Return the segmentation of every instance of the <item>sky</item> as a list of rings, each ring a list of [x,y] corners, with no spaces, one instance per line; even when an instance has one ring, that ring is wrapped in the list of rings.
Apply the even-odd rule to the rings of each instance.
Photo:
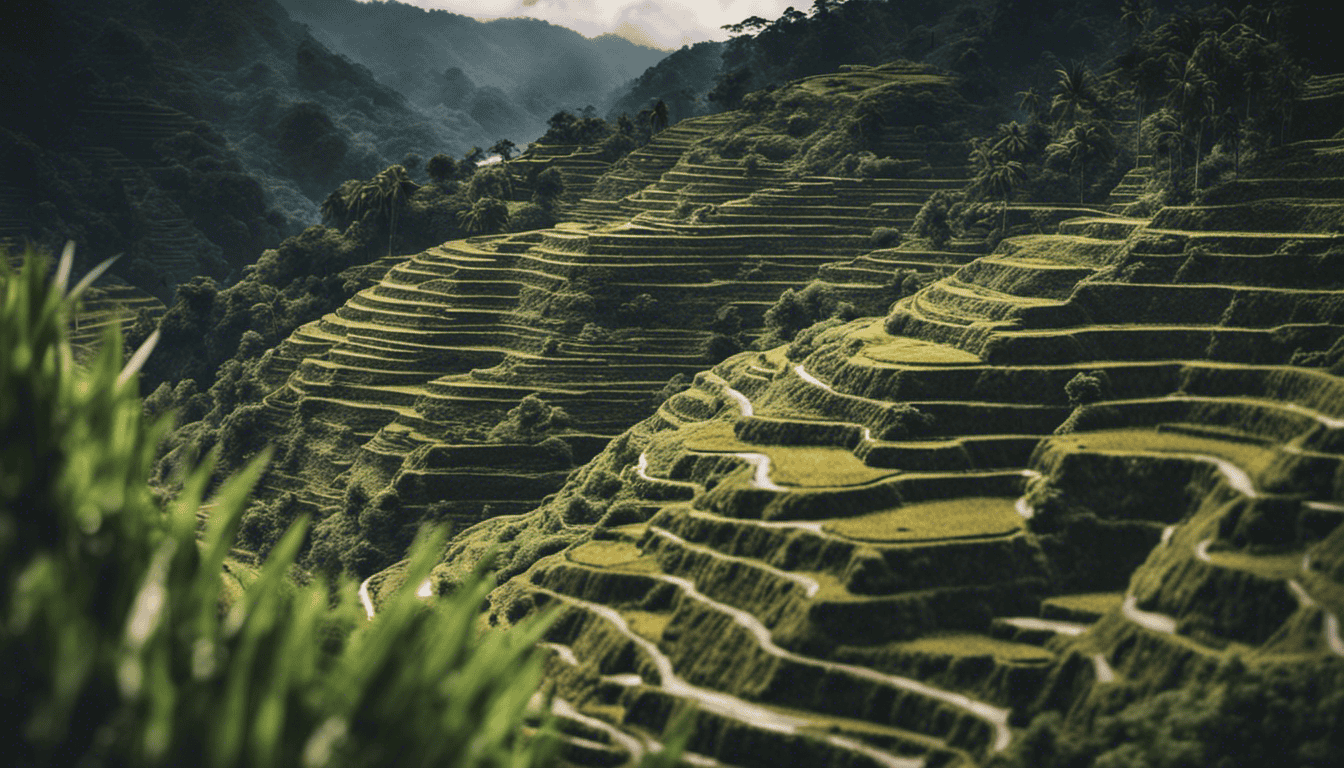
[[[811,0],[400,0],[406,3],[432,9],[442,9],[480,19],[523,16],[537,18],[572,29],[590,37],[608,33],[615,33],[642,44],[670,50],[705,40],[724,40],[730,35],[719,28],[726,24],[733,24],[753,15],[774,20],[790,5],[804,11],[810,10]]]

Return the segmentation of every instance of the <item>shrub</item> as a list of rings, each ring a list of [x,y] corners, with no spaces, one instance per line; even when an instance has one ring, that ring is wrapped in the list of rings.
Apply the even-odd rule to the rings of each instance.
[[[894,270],[892,276],[884,286],[891,302],[907,296],[912,295],[938,279],[938,274],[931,272],[922,272],[916,269],[904,268]]]
[[[818,337],[825,331],[843,324],[842,320],[837,317],[832,317],[814,324],[798,333],[786,350],[786,355],[788,359],[795,361],[803,360],[815,350],[817,346]]]
[[[951,195],[943,190],[933,194],[920,209],[912,225],[913,230],[918,236],[926,238],[933,242],[935,246],[941,248],[952,238],[950,212],[952,201]]]
[[[890,227],[876,227],[871,232],[869,241],[872,246],[876,248],[888,248],[897,245],[901,242],[901,234],[898,229]]]
[[[622,501],[611,505],[596,525],[603,528],[610,528],[645,522],[645,517],[637,503],[630,501]]]
[[[708,362],[716,363],[742,351],[742,343],[737,339],[720,333],[712,333],[705,343],[703,350],[703,355]]]
[[[179,498],[161,508],[146,480],[166,423],[145,424],[135,375],[153,342],[123,365],[120,336],[110,329],[98,354],[83,371],[73,366],[66,326],[78,288],[64,297],[67,256],[52,286],[44,286],[45,260],[31,255],[17,277],[0,258],[0,431],[23,438],[0,444],[0,576],[5,596],[0,615],[0,657],[4,664],[0,726],[11,761],[25,765],[101,764],[143,766],[377,765],[397,760],[456,766],[543,765],[551,759],[553,739],[525,737],[520,724],[540,679],[540,659],[532,650],[548,621],[530,621],[510,632],[475,632],[475,620],[492,585],[480,572],[449,599],[427,608],[414,595],[445,543],[442,532],[424,537],[413,550],[404,587],[386,598],[375,621],[364,621],[353,584],[346,582],[334,592],[320,580],[298,587],[287,577],[305,535],[305,523],[292,524],[245,589],[224,590],[225,565],[249,490],[264,471],[265,454],[219,488],[207,526],[198,540],[197,515],[212,467],[210,460],[189,473]]]
[[[653,320],[658,313],[659,307],[657,300],[647,293],[642,293],[630,301],[622,304],[618,309],[618,314],[625,323],[635,325],[647,323]]]
[[[512,194],[512,179],[507,169],[501,165],[495,165],[477,171],[471,178],[467,187],[467,194],[469,199],[474,202],[486,198],[509,199]]]
[[[453,180],[458,172],[458,164],[455,158],[441,153],[430,158],[426,167],[428,174],[433,181],[442,184]]]
[[[690,383],[687,377],[684,373],[677,373],[657,392],[651,397],[651,404],[655,407],[660,405],[669,398],[689,388]]]
[[[754,151],[748,153],[741,159],[740,163],[747,175],[754,175],[758,173],[765,161],[765,157],[759,153]]]
[[[771,135],[757,139],[752,146],[752,151],[770,160],[777,161],[787,160],[794,156],[802,145],[798,140],[789,136],[777,135]],[[790,133],[794,128],[792,119],[790,125]]]
[[[534,202],[520,204],[513,208],[508,217],[509,230],[515,232],[521,232],[548,228],[555,224],[555,217],[549,209]]]
[[[695,205],[688,197],[683,194],[678,196],[673,212],[675,218],[684,220],[688,218],[695,209]]]
[[[563,171],[556,167],[549,167],[539,172],[533,184],[533,201],[539,205],[549,208],[560,198],[565,189],[565,183]]]
[[[847,315],[842,319],[852,319],[853,306],[838,301],[832,287],[814,280],[801,290],[786,289],[774,305],[767,310],[764,317],[766,333],[758,343],[758,347],[765,349],[792,341],[800,331],[827,317]]]
[[[689,220],[692,223],[705,223],[712,219],[717,212],[717,206],[713,204],[706,204],[696,208],[690,213]]]
[[[611,334],[609,330],[597,323],[589,322],[584,325],[578,336],[578,340],[582,342],[596,344],[604,343],[610,340]]]
[[[1065,391],[1070,405],[1075,408],[1081,406],[1097,402],[1105,398],[1109,390],[1109,379],[1104,371],[1094,371],[1086,373],[1080,371],[1065,385]]]
[[[569,427],[573,421],[562,408],[549,405],[536,394],[529,394],[514,408],[507,412],[506,416],[489,432],[488,441],[498,443],[521,443],[534,444],[539,443],[554,432]]]

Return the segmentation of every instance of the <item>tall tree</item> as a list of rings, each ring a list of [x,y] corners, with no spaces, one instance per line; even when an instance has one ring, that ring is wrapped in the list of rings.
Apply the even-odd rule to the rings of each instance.
[[[501,200],[490,197],[482,197],[475,202],[471,208],[463,210],[458,214],[459,222],[469,233],[481,233],[488,234],[501,231],[509,222],[509,213],[507,205]]]
[[[1026,127],[1015,121],[998,125],[998,136],[993,146],[993,150],[1010,158],[1015,157],[1026,151],[1030,143]]]
[[[1147,30],[1149,24],[1152,18],[1154,11],[1151,0],[1122,0],[1120,11],[1120,19],[1133,36]]]
[[[1030,87],[1023,91],[1019,91],[1015,95],[1018,99],[1018,109],[1024,112],[1031,118],[1043,122],[1048,111],[1048,106],[1043,96],[1034,89]]]
[[[1076,124],[1059,139],[1046,148],[1047,158],[1064,157],[1068,159],[1071,174],[1076,170],[1078,177],[1080,204],[1084,202],[1086,186],[1085,180],[1086,170],[1089,163],[1107,153],[1112,143],[1111,135],[1103,123],[1095,120]]]
[[[659,99],[652,110],[650,121],[651,127],[654,133],[659,132],[667,128],[670,118],[668,108],[665,102]]]
[[[563,172],[560,168],[552,166],[545,169],[538,174],[533,185],[533,201],[544,208],[550,209],[563,193],[565,186]]]
[[[388,226],[389,257],[392,253],[393,243],[398,215],[410,197],[419,187],[408,175],[404,167],[400,165],[394,165],[389,167],[358,187],[351,196],[350,207],[355,219],[360,219],[372,212],[378,221]]]
[[[450,180],[457,174],[458,168],[457,161],[451,156],[440,153],[431,157],[427,164],[427,171],[429,175],[435,182],[444,183]]]
[[[509,139],[500,139],[492,145],[488,151],[490,154],[500,156],[503,161],[510,161],[517,150],[517,145]]]
[[[1000,231],[1006,233],[1006,209],[1013,193],[1027,177],[1022,163],[1008,158],[997,152],[990,152],[983,155],[984,161],[977,170],[972,183],[980,190],[1000,200]]]
[[[1095,83],[1095,78],[1082,63],[1077,62],[1066,68],[1055,71],[1058,77],[1055,95],[1051,103],[1051,111],[1056,121],[1072,125],[1097,110],[1100,104]]]
[[[1194,188],[1197,192],[1200,188],[1199,167],[1202,157],[1205,125],[1216,109],[1214,83],[1200,67],[1196,57],[1192,56],[1173,74],[1171,82],[1172,88],[1168,100],[1187,138],[1192,139],[1195,150],[1194,175]]]

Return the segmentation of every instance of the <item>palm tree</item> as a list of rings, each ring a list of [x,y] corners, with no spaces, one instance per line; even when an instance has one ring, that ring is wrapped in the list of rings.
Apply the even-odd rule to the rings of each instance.
[[[1029,140],[1026,128],[1016,121],[998,125],[999,138],[993,146],[994,151],[1000,152],[1009,157],[1015,157],[1025,152],[1029,145]]]
[[[1120,9],[1120,20],[1130,30],[1131,34],[1136,35],[1141,32],[1146,31],[1153,15],[1153,9],[1151,0],[1123,0]]]
[[[1095,88],[1094,78],[1081,63],[1074,63],[1066,69],[1055,70],[1059,77],[1057,87],[1058,91],[1051,102],[1051,112],[1055,114],[1057,121],[1063,122],[1076,123],[1079,118],[1091,114],[1100,104]]]
[[[351,198],[362,183],[356,180],[347,180],[329,194],[320,207],[322,221],[342,231],[348,227],[351,222]]]
[[[1103,124],[1095,121],[1077,124],[1056,141],[1046,148],[1047,159],[1064,156],[1068,158],[1070,166],[1070,173],[1077,169],[1079,181],[1079,202],[1083,204],[1085,197],[1085,175],[1087,163],[1105,152],[1110,143],[1111,136]]]
[[[1152,131],[1152,139],[1155,151],[1161,154],[1165,154],[1168,160],[1168,176],[1173,174],[1178,160],[1183,168],[1183,150],[1185,142],[1185,136],[1181,129],[1180,123],[1170,108],[1164,107],[1151,115],[1146,128]]]
[[[1028,87],[1026,90],[1018,92],[1014,95],[1019,99],[1018,108],[1027,113],[1030,117],[1039,121],[1047,111],[1047,106],[1044,98],[1033,88]]]
[[[1194,189],[1199,191],[1199,165],[1202,158],[1202,149],[1205,124],[1215,111],[1214,84],[1197,63],[1196,57],[1192,56],[1171,79],[1172,89],[1168,97],[1185,134],[1195,140]]]
[[[389,256],[392,255],[392,247],[398,214],[409,198],[420,186],[410,179],[404,167],[400,165],[393,165],[376,175],[373,179],[360,185],[349,199],[350,207],[355,219],[361,219],[371,211],[379,221],[385,219],[389,229]]]
[[[990,154],[986,165],[982,166],[974,179],[974,185],[1000,199],[1000,212],[1001,216],[1000,231],[1006,233],[1006,211],[1008,203],[1014,191],[1027,177],[1022,163],[996,154]]]
[[[650,117],[650,124],[653,132],[657,133],[665,129],[668,125],[670,119],[667,104],[661,99],[655,104]]]
[[[506,226],[509,220],[509,213],[507,205],[500,199],[489,197],[482,197],[475,202],[470,209],[465,209],[458,214],[459,223],[468,233],[491,233],[500,231]]]

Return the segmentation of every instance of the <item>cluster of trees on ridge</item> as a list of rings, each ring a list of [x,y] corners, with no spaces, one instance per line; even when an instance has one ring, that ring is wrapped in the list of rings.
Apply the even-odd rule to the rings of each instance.
[[[1002,122],[993,135],[973,140],[969,161],[974,180],[962,193],[936,193],[917,217],[915,232],[940,244],[985,216],[977,201],[997,202],[997,222],[984,228],[998,238],[1008,231],[1007,208],[1009,201],[1100,203],[1130,167],[1148,167],[1146,193],[1127,213],[1147,216],[1163,205],[1189,202],[1214,185],[1237,178],[1243,164],[1268,148],[1290,139],[1293,104],[1307,72],[1279,41],[1274,9],[1250,3],[1237,13],[1211,6],[1183,11],[1158,20],[1151,0],[1124,0],[1120,15],[1129,30],[1130,48],[1100,74],[1078,62],[1056,70],[1049,90],[1028,87],[1016,94],[1018,113],[1025,119]]]

